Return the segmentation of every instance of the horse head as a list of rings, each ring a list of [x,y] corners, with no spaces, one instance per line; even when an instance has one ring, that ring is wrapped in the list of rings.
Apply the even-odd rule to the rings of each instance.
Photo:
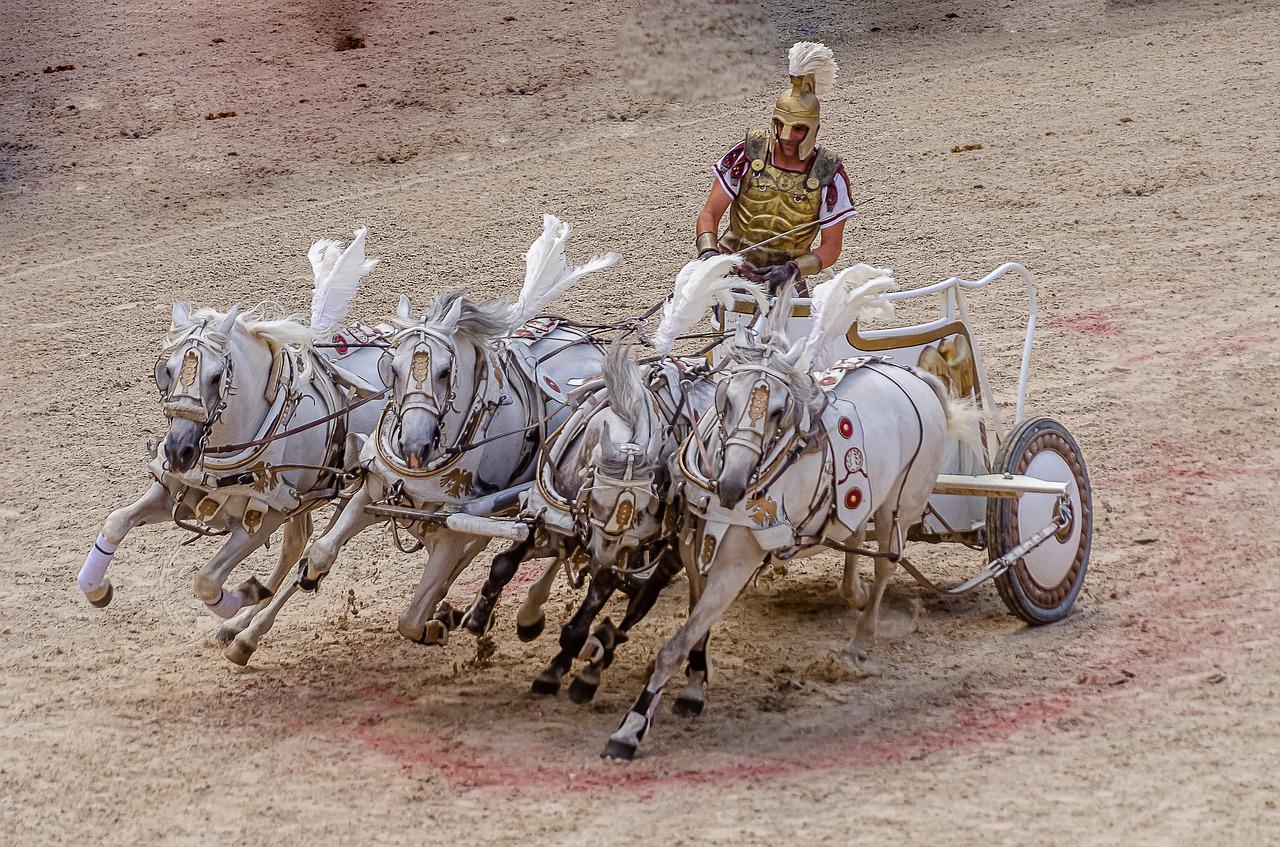
[[[233,370],[229,340],[237,321],[238,309],[233,308],[226,316],[206,315],[194,321],[187,306],[179,301],[174,301],[170,338],[155,365],[154,379],[164,405],[164,412],[169,421],[169,431],[163,442],[164,456],[170,468],[180,473],[190,470],[200,457],[213,425],[222,418],[232,386]]]
[[[791,313],[791,294],[787,292],[777,298],[768,313],[749,328],[740,328],[731,349],[729,366],[717,384],[715,402],[719,439],[719,469],[712,468],[721,505],[731,509],[742,500],[765,460],[776,457],[780,449],[798,437],[807,436],[821,410],[823,400],[810,373],[796,367],[804,349],[804,339],[791,344],[785,333],[786,322]]]
[[[191,311],[184,303],[174,301],[169,337],[155,366],[154,377],[170,425],[162,447],[169,470],[182,474],[197,465],[211,436],[216,431],[221,439],[238,440],[249,436],[262,421],[262,406],[272,399],[264,397],[273,361],[285,345],[306,345],[314,339],[311,330],[290,318],[262,320],[259,307],[243,314],[237,305],[224,314],[208,308]]]
[[[462,291],[452,291],[436,299],[424,314],[414,317],[409,296],[402,296],[394,320],[399,329],[379,366],[382,382],[393,389],[392,408],[398,430],[398,444],[401,456],[411,468],[420,468],[436,457],[446,436],[456,437],[460,432],[445,432],[451,421],[460,426],[459,416],[465,414],[475,390],[479,364],[484,360],[486,345],[509,328],[510,305],[501,301],[478,304],[464,297]]]
[[[593,562],[616,562],[620,568],[637,548],[646,546],[660,534],[662,503],[658,495],[656,479],[662,468],[663,445],[666,432],[640,368],[630,357],[628,347],[616,342],[610,349],[603,367],[603,375],[609,402],[592,420],[585,443],[591,445],[587,466],[588,482],[582,486],[578,508],[590,527],[588,546]]]

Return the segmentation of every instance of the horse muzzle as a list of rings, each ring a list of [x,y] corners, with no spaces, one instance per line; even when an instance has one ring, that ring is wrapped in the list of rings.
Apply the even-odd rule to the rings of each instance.
[[[745,497],[746,485],[745,481],[740,482],[736,480],[726,480],[722,478],[718,482],[716,489],[716,494],[720,504],[723,508],[730,509],[734,508]]]
[[[204,425],[186,418],[176,418],[171,422],[169,431],[163,442],[163,453],[170,470],[179,473],[184,473],[194,467],[201,456],[205,430]]]

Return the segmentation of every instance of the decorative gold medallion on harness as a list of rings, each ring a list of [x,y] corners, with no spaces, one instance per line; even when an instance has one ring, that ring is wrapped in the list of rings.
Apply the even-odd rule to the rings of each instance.
[[[704,535],[701,554],[701,562],[704,567],[711,564],[714,556],[717,544],[714,536],[709,534]]]
[[[411,376],[415,383],[420,386],[426,381],[429,375],[430,359],[429,353],[423,350],[414,352],[411,363]]]
[[[748,410],[748,415],[750,420],[753,425],[759,424],[764,418],[767,412],[769,397],[769,389],[764,385],[758,385],[752,390]]]
[[[624,499],[619,501],[615,515],[617,531],[624,531],[632,526],[634,515],[634,503],[629,499]]]
[[[747,508],[754,523],[760,527],[771,526],[777,523],[777,504],[772,498],[762,495],[758,495],[748,501]]]
[[[182,365],[179,376],[179,383],[185,388],[189,389],[195,381],[197,376],[199,364],[199,355],[196,350],[192,349],[187,351],[184,356]]]
[[[471,471],[461,468],[456,468],[443,475],[441,479],[441,487],[452,497],[458,498],[469,494],[472,485],[473,475]]]

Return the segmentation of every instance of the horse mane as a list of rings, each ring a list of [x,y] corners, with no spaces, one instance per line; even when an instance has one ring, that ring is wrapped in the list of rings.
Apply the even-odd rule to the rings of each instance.
[[[602,375],[608,394],[609,404],[615,414],[635,432],[647,401],[645,384],[639,368],[630,358],[628,346],[616,340],[608,349],[602,368]]]
[[[272,301],[261,301],[248,310],[239,312],[236,319],[236,325],[250,336],[258,338],[275,347],[294,345],[307,349],[316,339],[317,333],[298,315],[285,312],[282,307]],[[171,348],[187,337],[191,331],[201,326],[219,326],[227,317],[230,312],[222,312],[210,307],[202,307],[191,311],[188,321],[171,326],[165,342],[166,349]],[[205,337],[215,343],[225,345],[228,340],[225,335],[214,329],[206,329]]]
[[[426,323],[438,322],[448,314],[456,302],[461,301],[461,308],[456,332],[480,344],[512,330],[512,305],[504,300],[494,300],[482,303],[469,299],[465,289],[460,288],[435,296],[419,321],[412,319],[406,321],[397,317],[392,319],[393,323],[401,329]]]
[[[771,367],[784,377],[789,393],[797,403],[807,406],[812,405],[820,395],[816,390],[816,382],[807,367],[790,364],[786,355],[792,347],[786,333],[787,318],[791,315],[793,297],[790,290],[786,290],[774,299],[770,309],[764,316],[763,324],[754,332],[741,333],[730,346],[729,355],[731,361],[746,364],[759,364],[768,356]],[[745,337],[746,343],[740,343]]]

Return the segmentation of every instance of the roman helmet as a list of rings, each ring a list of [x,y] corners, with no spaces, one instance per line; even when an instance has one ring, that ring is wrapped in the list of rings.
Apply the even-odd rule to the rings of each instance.
[[[799,157],[806,160],[815,149],[820,115],[819,96],[827,94],[833,85],[838,69],[831,49],[820,43],[812,42],[797,42],[789,51],[789,70],[791,86],[780,95],[776,101],[773,118],[782,124],[780,130],[770,132],[768,153],[772,153],[779,135],[786,138],[794,126],[804,126],[808,130],[799,147]]]

